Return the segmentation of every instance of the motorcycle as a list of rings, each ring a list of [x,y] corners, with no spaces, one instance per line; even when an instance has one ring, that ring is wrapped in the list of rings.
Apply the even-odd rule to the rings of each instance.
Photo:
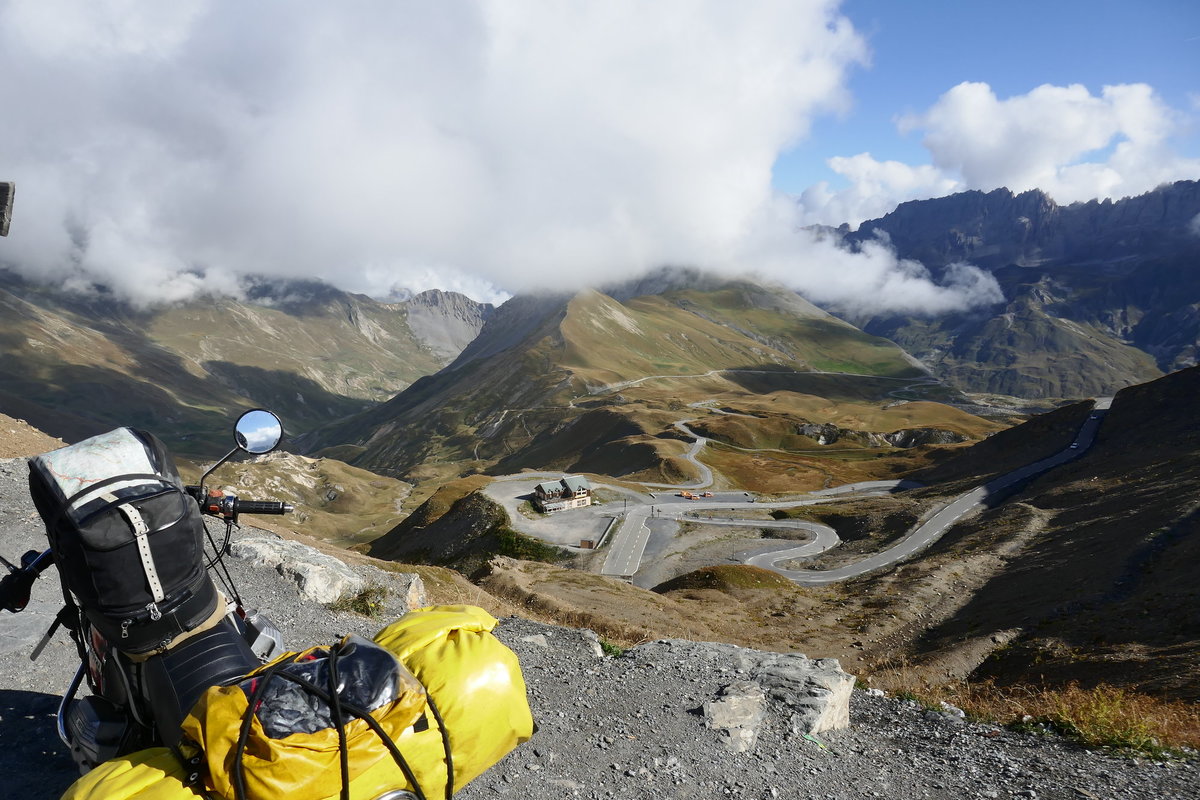
[[[60,626],[69,630],[81,662],[57,709],[57,731],[83,775],[66,795],[73,798],[135,797],[134,787],[155,785],[154,798],[209,796],[239,800],[351,798],[382,800],[424,800],[437,790],[447,798],[532,736],[535,729],[517,657],[491,633],[499,621],[482,609],[469,606],[430,606],[410,611],[368,640],[352,635],[331,646],[284,654],[280,631],[262,614],[246,608],[223,561],[241,514],[287,514],[293,507],[283,502],[247,500],[206,486],[213,471],[241,451],[258,456],[278,448],[284,429],[275,414],[257,408],[242,415],[234,425],[234,448],[203,474],[198,485],[184,486],[164,445],[150,434],[125,427],[30,459],[30,493],[45,524],[51,548],[27,552],[0,581],[0,608],[17,614],[28,605],[33,581],[54,563],[65,603],[31,657],[37,658]],[[215,538],[203,522],[205,515],[225,522],[224,539]],[[91,694],[76,698],[85,681]]]
[[[215,573],[226,591],[216,595],[215,611],[193,629],[180,631],[170,642],[147,653],[132,653],[119,645],[130,629],[126,619],[118,632],[94,619],[63,582],[64,606],[30,656],[36,661],[59,627],[67,628],[77,648],[81,662],[57,709],[57,732],[82,774],[111,759],[153,746],[178,747],[181,722],[207,688],[234,680],[269,661],[283,650],[282,634],[266,616],[245,606],[222,559],[229,551],[231,535],[242,514],[286,514],[294,509],[284,502],[249,500],[206,486],[213,471],[241,452],[257,456],[275,450],[282,440],[283,426],[276,414],[256,408],[241,415],[234,424],[235,447],[203,473],[199,484],[181,487],[202,513],[225,523],[224,539],[218,542],[203,525],[209,551],[202,566],[206,582]],[[52,548],[24,553],[18,565],[0,557],[9,571],[0,582],[0,608],[16,614],[27,606],[34,581],[56,561]],[[151,625],[171,611],[150,603]],[[85,680],[91,695],[75,698]]]

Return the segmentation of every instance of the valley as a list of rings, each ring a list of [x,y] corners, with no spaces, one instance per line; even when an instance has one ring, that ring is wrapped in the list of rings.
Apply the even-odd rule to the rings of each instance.
[[[877,685],[971,681],[1116,683],[1175,697],[1200,697],[1200,676],[1188,662],[1200,649],[1195,589],[1179,575],[1194,545],[1200,447],[1190,402],[1197,390],[1184,327],[1170,340],[1148,333],[1168,294],[1131,290],[1138,275],[1176,276],[1197,246],[1173,234],[1145,243],[1191,207],[1193,190],[1187,181],[1131,205],[1092,209],[1099,216],[1140,207],[1144,259],[1113,239],[1114,262],[1094,266],[1057,233],[1035,245],[1007,243],[995,218],[1008,207],[1070,229],[1079,211],[999,194],[958,196],[900,210],[845,237],[849,246],[876,227],[888,233],[902,255],[926,257],[935,272],[968,255],[996,276],[1007,301],[963,316],[867,318],[818,307],[782,286],[747,276],[733,278],[687,269],[663,269],[620,285],[514,297],[496,309],[442,291],[388,304],[314,284],[248,284],[241,299],[219,298],[149,311],[11,281],[0,296],[0,412],[69,442],[120,423],[143,426],[163,436],[196,470],[222,448],[234,410],[261,404],[280,411],[289,433],[287,451],[221,468],[216,480],[244,494],[277,497],[298,507],[288,525],[362,558],[454,568],[496,599],[533,616],[587,626],[618,643],[679,636],[832,656]],[[535,485],[580,475],[592,484],[594,505],[544,516],[530,505]],[[1156,197],[1185,210],[1152,213]]]
[[[645,573],[655,577],[623,589],[571,579],[557,566],[504,561],[493,567],[481,584],[511,599],[567,616],[579,615],[600,629],[653,638],[678,630],[759,647],[799,648],[833,655],[884,685],[926,681],[933,685],[987,676],[1007,683],[1029,679],[1029,659],[1035,659],[1056,682],[1106,680],[1173,695],[1195,697],[1198,676],[1190,659],[1198,643],[1195,586],[1184,586],[1198,494],[1195,430],[1184,398],[1199,376],[1195,368],[1117,395],[1109,412],[1084,403],[1061,410],[1056,421],[1036,419],[993,437],[996,452],[1023,453],[1038,466],[1022,470],[1016,461],[976,460],[970,449],[921,476],[943,482],[871,499],[795,507],[802,519],[841,534],[851,562],[887,552],[910,528],[885,521],[929,519],[940,538],[925,544],[923,555],[835,585],[800,586],[743,563],[759,551],[781,547],[757,520],[738,520],[756,506],[727,496],[711,504],[726,510],[719,525],[707,522],[701,509],[650,518],[648,527],[665,526],[663,548],[648,547],[647,553],[672,557],[681,569],[655,573],[662,557]],[[1121,426],[1139,417],[1156,425],[1181,424],[1175,480],[1154,492],[1154,510],[1131,497],[1132,508],[1104,521],[1092,541],[1085,528],[1112,514],[1117,502],[1111,491],[1128,464],[1113,463],[1113,443],[1125,434]],[[953,525],[938,518],[939,511],[975,482],[987,483],[1004,501],[992,500]],[[1088,623],[1109,630],[1091,642],[1072,634],[1076,610],[1091,595]],[[1152,563],[1159,578],[1137,578],[1137,589],[1111,590],[1112,572],[1131,576]],[[1181,611],[1168,619],[1161,614],[1162,592],[1171,593],[1170,606]],[[1070,529],[1077,555],[1069,555],[1057,537]],[[1065,506],[1055,499],[1065,489],[1082,505]],[[1003,603],[982,611],[998,591]],[[864,533],[857,520],[876,519]],[[1130,485],[1136,498],[1145,494],[1139,483]],[[1020,574],[1027,582],[1003,590]],[[608,501],[612,514],[620,515],[619,502]],[[1147,416],[1148,395],[1157,411]],[[692,505],[678,497],[675,507]],[[1164,530],[1161,519],[1176,520]]]

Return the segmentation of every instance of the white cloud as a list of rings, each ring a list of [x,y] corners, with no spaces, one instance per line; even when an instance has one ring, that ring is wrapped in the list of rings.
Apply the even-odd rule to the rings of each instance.
[[[958,189],[992,190],[1004,186],[1015,192],[1039,188],[1061,203],[1142,194],[1165,182],[1200,176],[1200,160],[1181,157],[1170,146],[1171,137],[1180,127],[1184,116],[1164,103],[1146,84],[1106,86],[1097,97],[1083,86],[1040,86],[1023,95],[1000,100],[986,83],[962,83],[947,91],[928,111],[899,119],[900,132],[924,131],[923,145],[929,150],[932,164],[917,167],[891,166],[890,172],[904,177],[906,168],[914,178],[889,182],[879,180],[880,166],[867,157],[856,171],[838,168],[846,160],[832,159],[830,166],[851,180],[849,189],[805,195],[801,200],[809,217],[826,221],[845,219],[855,224],[878,215],[879,206],[942,193],[939,188],[951,183]]]
[[[948,267],[940,285],[934,281],[928,269],[917,261],[898,258],[890,243],[881,239],[866,241],[854,252],[844,249],[832,239],[819,237],[808,238],[800,249],[783,247],[780,241],[763,238],[754,259],[758,272],[792,287],[814,302],[832,305],[855,314],[890,312],[924,315],[934,315],[1002,302],[1005,298],[996,280],[990,273],[971,265],[958,264]]]
[[[0,108],[0,172],[21,186],[11,231],[0,257],[41,278],[77,286],[98,281],[139,302],[178,299],[209,287],[233,287],[242,273],[319,278],[352,290],[386,297],[398,288],[457,287],[499,300],[504,292],[608,282],[666,263],[740,270],[770,262],[804,261],[806,276],[820,267],[796,230],[797,214],[770,187],[775,157],[804,136],[815,115],[846,107],[846,71],[867,58],[865,44],[831,0],[766,0],[749,4],[684,0],[559,3],[367,1],[350,5],[276,0],[235,4],[206,0],[148,5],[127,0],[0,0]],[[886,185],[939,185],[936,177],[858,158],[843,164]],[[878,257],[862,256],[862,283],[877,286],[891,268],[903,285],[943,291]],[[849,292],[859,261],[830,253]]]
[[[877,161],[868,152],[850,157],[834,157],[827,161],[832,170],[850,180],[850,187],[836,192],[830,190],[827,182],[821,182],[807,189],[799,198],[802,210],[811,210],[808,215],[809,221],[832,223],[836,220],[857,223],[865,219],[876,218],[893,210],[898,203],[908,200],[943,196],[959,190],[962,184],[931,165],[913,167],[898,161]]]

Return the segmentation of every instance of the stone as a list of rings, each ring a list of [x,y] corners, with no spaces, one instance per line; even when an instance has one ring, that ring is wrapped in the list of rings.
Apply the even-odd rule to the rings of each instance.
[[[401,616],[409,611],[429,605],[423,580],[418,573],[397,573],[386,571],[371,565],[361,565],[357,568],[368,584],[375,584],[388,587],[388,596],[385,602],[389,615]]]
[[[596,658],[603,658],[605,654],[598,634],[589,629],[584,629],[579,632]]]
[[[429,605],[423,580],[418,573],[391,573],[389,583],[392,588],[392,592],[401,599],[406,608],[402,613],[416,609],[425,607]]]
[[[327,604],[356,593],[365,588],[366,582],[351,568],[339,560],[301,543],[288,540],[259,537],[251,537],[234,542],[229,552],[235,557],[249,561],[254,565],[272,568],[295,582],[302,595],[316,602]]]
[[[716,698],[705,702],[702,707],[706,727],[726,733],[728,737],[724,742],[733,753],[749,752],[754,747],[765,715],[764,708],[766,693],[760,685],[751,681],[737,681],[722,688]]]
[[[836,659],[810,659],[794,654],[761,653],[762,659],[753,677],[767,690],[769,695],[792,707],[800,715],[802,733],[812,734],[849,727],[849,703],[855,681],[854,676],[845,673]]]
[[[798,732],[812,734],[849,727],[849,704],[855,681],[854,676],[845,673],[836,659],[811,659],[801,654],[763,652],[721,643],[700,643],[683,640],[659,640],[638,646],[626,652],[626,657],[653,662],[657,654],[667,650],[671,659],[720,662],[761,686],[769,698],[781,702],[798,716]]]

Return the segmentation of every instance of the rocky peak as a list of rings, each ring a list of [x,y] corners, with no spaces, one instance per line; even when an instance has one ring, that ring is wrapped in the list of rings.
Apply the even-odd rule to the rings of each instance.
[[[865,221],[856,232],[845,234],[845,241],[852,245],[883,235],[902,257],[916,259],[936,270],[955,261],[967,261],[989,269],[1008,265],[1035,266],[1070,256],[1073,261],[1092,259],[1106,262],[1126,256],[1168,251],[1186,240],[1196,241],[1188,227],[1200,212],[1200,181],[1178,181],[1137,197],[1058,206],[1046,193],[1036,189],[1017,194],[1003,188],[988,192],[968,191],[941,198],[906,202],[882,218]]]
[[[478,302],[457,292],[431,289],[415,295],[405,303],[408,323],[414,335],[439,356],[447,360],[453,359],[476,338],[495,308],[492,304]]]
[[[560,320],[565,314],[570,295],[562,293],[545,293],[513,296],[489,315],[477,336],[448,368],[452,370],[479,359],[486,358],[518,345],[552,320]]]

